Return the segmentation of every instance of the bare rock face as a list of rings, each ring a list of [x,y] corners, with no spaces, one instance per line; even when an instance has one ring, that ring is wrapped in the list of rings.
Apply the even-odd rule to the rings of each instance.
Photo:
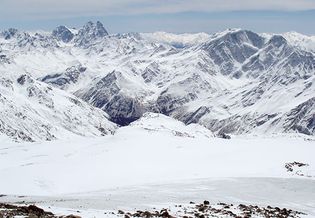
[[[312,98],[299,105],[288,113],[283,116],[284,123],[283,125],[286,132],[295,131],[308,135],[314,135],[315,133],[315,98]]]
[[[132,122],[140,118],[145,111],[145,110],[141,103],[135,99],[122,95],[118,94],[118,95],[113,96],[109,102],[106,105],[104,109],[109,115],[110,116],[112,121],[120,125],[127,125]]]
[[[219,65],[223,74],[229,74],[233,72],[236,68],[235,63],[244,63],[247,58],[248,58],[258,51],[263,45],[263,38],[257,34],[250,31],[240,30],[236,30],[238,31],[233,31],[217,39],[204,44],[201,48],[206,51],[213,60],[215,64]]]
[[[84,100],[88,102],[94,106],[100,108],[109,114],[111,120],[120,125],[127,125],[132,122],[140,118],[145,111],[144,107],[137,99],[130,97],[122,92],[119,82],[120,77],[122,76],[122,72],[113,71],[103,78],[98,81],[94,86],[87,90],[81,90],[75,94]]]
[[[71,41],[74,37],[74,35],[67,27],[63,26],[58,26],[54,31],[53,29],[52,36],[53,36],[65,43],[67,43]]]

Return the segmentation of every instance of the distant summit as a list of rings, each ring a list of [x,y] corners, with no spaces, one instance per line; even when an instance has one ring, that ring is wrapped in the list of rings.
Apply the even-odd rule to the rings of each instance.
[[[15,36],[18,31],[17,29],[13,28],[9,28],[9,29],[2,32],[1,35],[3,35],[4,39],[8,40],[12,38],[14,36]]]
[[[79,31],[75,38],[75,42],[80,46],[84,46],[88,45],[91,41],[107,36],[108,34],[107,30],[105,29],[102,23],[98,21],[95,23],[94,23],[91,21],[90,21],[82,27]]]
[[[84,46],[88,45],[91,41],[99,39],[108,35],[108,33],[101,22],[99,20],[95,23],[91,21],[89,21],[81,28],[77,31],[74,31],[62,25],[57,27],[57,28],[52,31],[52,36],[65,43],[70,43],[73,39],[75,43],[80,46]],[[13,31],[9,32],[8,33],[9,29],[6,34],[7,38],[14,33]]]
[[[63,26],[58,26],[54,31],[53,29],[52,35],[58,39],[66,43],[70,42],[74,37],[74,35],[67,27]]]

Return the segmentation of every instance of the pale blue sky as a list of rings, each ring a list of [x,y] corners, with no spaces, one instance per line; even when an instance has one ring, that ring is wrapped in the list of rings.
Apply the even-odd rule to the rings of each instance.
[[[238,28],[249,29],[258,32],[278,32],[295,31],[307,34],[315,35],[315,0],[266,0],[262,1],[244,0],[115,0],[91,0],[87,1],[79,0],[1,0],[0,17],[0,29],[5,29],[11,27],[26,30],[42,29],[46,30],[50,30],[59,25],[66,25],[72,27],[78,27],[90,20],[100,20],[110,33],[125,32],[144,32],[163,31],[179,33],[188,32],[206,32],[210,33],[230,28]]]

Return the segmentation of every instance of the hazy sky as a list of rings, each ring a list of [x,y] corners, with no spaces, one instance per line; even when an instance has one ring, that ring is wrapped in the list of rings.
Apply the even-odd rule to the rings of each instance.
[[[315,34],[315,0],[200,0],[0,0],[0,29],[4,29],[10,27],[29,30],[36,29],[52,29],[56,26],[62,24],[72,27],[77,27],[82,25],[89,20],[101,20],[110,33],[125,32],[144,32],[161,31],[176,32],[180,33],[185,32],[213,32],[236,27],[254,30],[260,32],[275,32],[296,31],[308,34]]]

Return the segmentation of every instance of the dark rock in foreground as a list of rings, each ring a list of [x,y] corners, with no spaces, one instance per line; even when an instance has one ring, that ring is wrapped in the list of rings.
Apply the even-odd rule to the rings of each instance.
[[[44,210],[34,205],[24,206],[20,206],[8,204],[0,203],[0,218],[8,218],[19,217],[38,218],[82,218],[79,216],[74,215],[62,216],[56,216],[52,213]]]
[[[121,211],[119,211],[120,216],[124,216],[125,218],[132,217],[143,217],[147,218],[152,217],[160,217],[169,218],[178,217],[189,218],[195,217],[199,218],[212,217],[234,217],[238,218],[253,217],[264,217],[268,218],[272,217],[291,218],[299,217],[306,214],[300,212],[285,208],[273,207],[269,206],[265,207],[261,207],[253,205],[247,205],[241,204],[237,205],[222,203],[212,204],[208,201],[204,201],[204,202],[200,204],[196,204],[192,202],[187,205],[175,205],[175,208],[163,209],[159,211],[158,210],[150,211],[143,211],[139,210],[133,213]]]

